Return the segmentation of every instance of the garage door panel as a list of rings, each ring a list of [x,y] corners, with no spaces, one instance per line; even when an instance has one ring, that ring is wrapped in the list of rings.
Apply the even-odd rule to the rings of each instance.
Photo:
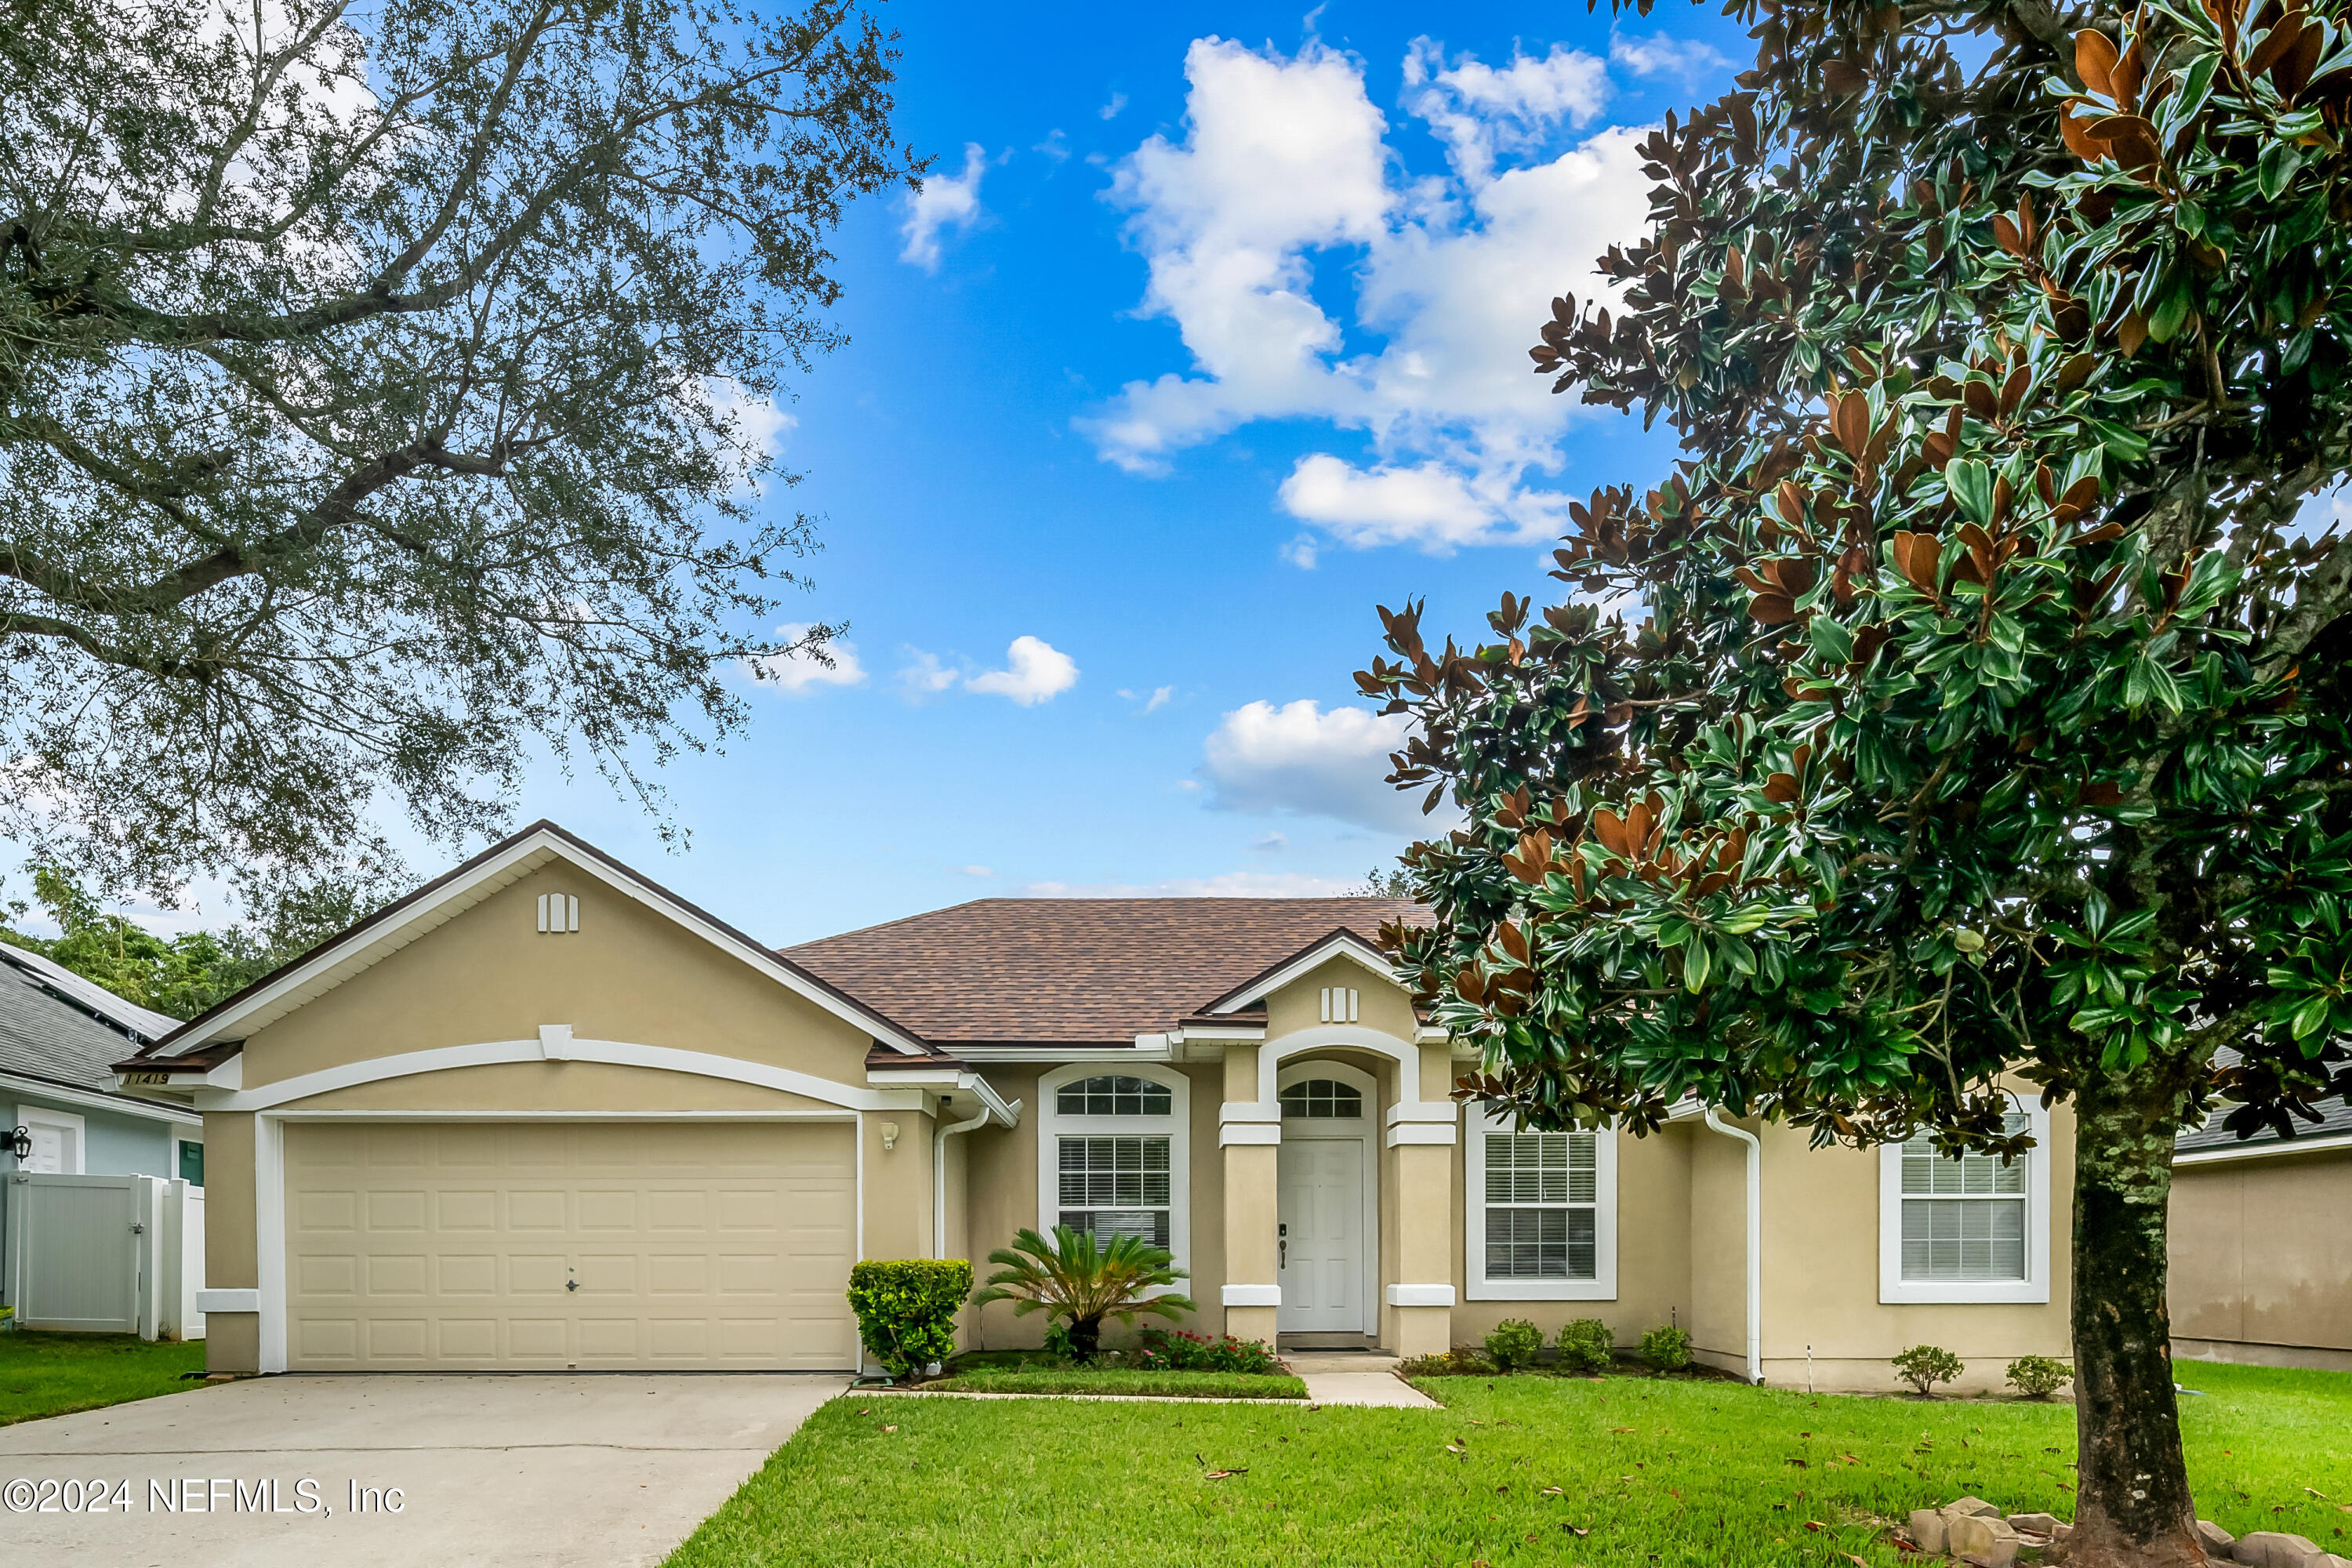
[[[834,1370],[856,1364],[855,1329],[843,1295],[855,1249],[854,1140],[845,1123],[297,1123],[287,1128],[289,1363],[299,1368],[727,1367]]]

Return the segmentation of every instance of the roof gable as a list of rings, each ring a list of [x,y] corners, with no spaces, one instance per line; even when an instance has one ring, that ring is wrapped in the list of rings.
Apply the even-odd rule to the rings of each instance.
[[[908,1056],[930,1054],[917,1034],[555,826],[543,820],[523,829],[234,994],[142,1052],[142,1059],[179,1057],[207,1044],[242,1038],[300,1007],[541,868],[560,859],[690,931],[826,1011],[866,1031],[887,1047]]]
[[[1205,1015],[1223,1016],[1263,1005],[1268,996],[1334,959],[1349,960],[1387,984],[1396,984],[1391,965],[1376,946],[1350,930],[1339,929],[1272,965],[1202,1009]]]
[[[1426,912],[1408,900],[1369,898],[1277,899],[986,899],[794,946],[785,954],[840,987],[874,1002],[940,1046],[1037,1045],[1087,1047],[1133,1046],[1138,1036],[1166,1031],[1302,953],[1343,933],[1364,952],[1375,952],[1378,928],[1389,921],[1425,922]]]

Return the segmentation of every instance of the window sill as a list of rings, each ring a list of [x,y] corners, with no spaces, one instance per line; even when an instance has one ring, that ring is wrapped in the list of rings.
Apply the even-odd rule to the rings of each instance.
[[[1466,1300],[1519,1301],[1568,1300],[1616,1300],[1618,1294],[1613,1280],[1473,1280],[1463,1293]]]
[[[1882,1280],[1879,1300],[1884,1305],[1959,1305],[2046,1304],[2052,1300],[2049,1285],[2044,1281],[1972,1282],[1918,1280]]]

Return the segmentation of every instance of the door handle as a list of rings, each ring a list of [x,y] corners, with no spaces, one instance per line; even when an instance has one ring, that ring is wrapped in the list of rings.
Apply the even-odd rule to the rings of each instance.
[[[1286,1239],[1282,1239],[1277,1242],[1278,1251],[1278,1268],[1286,1268]]]
[[[567,1279],[566,1288],[568,1292],[577,1290],[580,1287],[576,1279]]]

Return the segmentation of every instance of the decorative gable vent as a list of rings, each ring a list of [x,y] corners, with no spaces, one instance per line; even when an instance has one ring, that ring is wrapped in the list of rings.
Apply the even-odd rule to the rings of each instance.
[[[579,931],[579,899],[575,896],[552,893],[541,895],[538,900],[538,929],[541,933],[558,934]]]
[[[1320,1021],[1326,1023],[1354,1023],[1360,1021],[1360,994],[1357,989],[1347,987],[1323,987],[1320,992]]]

